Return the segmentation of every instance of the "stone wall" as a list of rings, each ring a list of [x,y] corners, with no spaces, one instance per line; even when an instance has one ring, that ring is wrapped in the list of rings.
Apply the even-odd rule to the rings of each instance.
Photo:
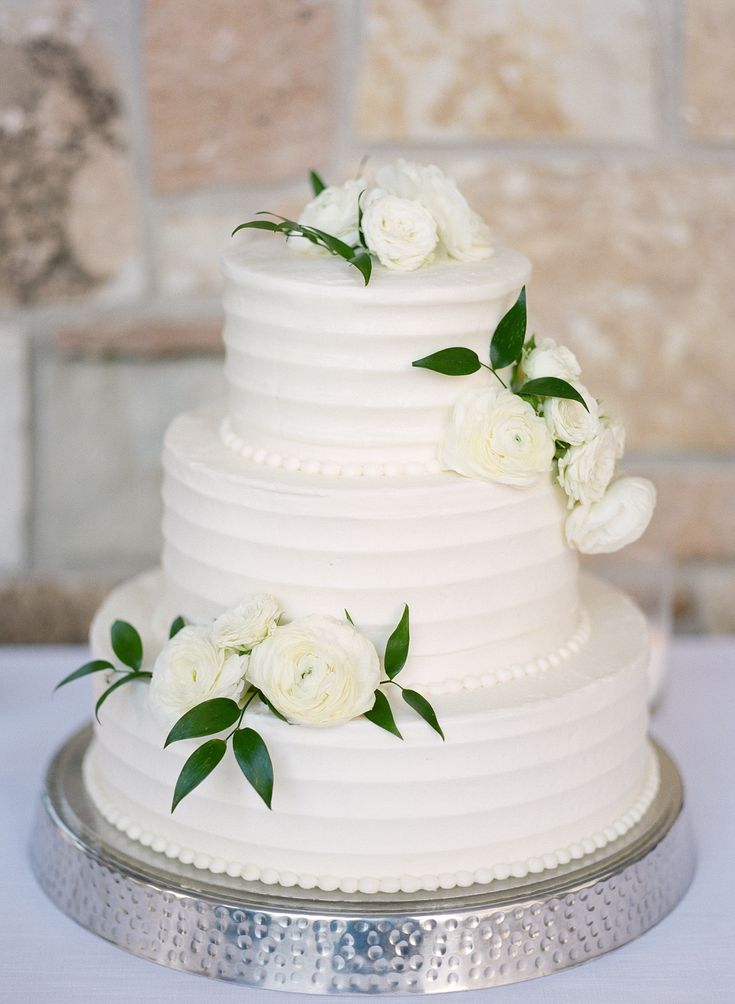
[[[164,427],[176,412],[218,395],[222,389],[217,255],[233,226],[261,207],[295,208],[306,199],[305,172],[313,166],[335,181],[353,173],[365,153],[377,164],[402,152],[452,171],[502,240],[527,252],[536,264],[531,299],[535,327],[569,342],[581,358],[591,386],[601,387],[628,424],[632,466],[657,480],[662,501],[647,546],[670,552],[676,562],[677,621],[682,630],[735,630],[735,350],[733,346],[735,231],[735,2],[725,0],[334,0],[0,0],[0,450],[3,488],[0,509],[0,641],[79,639],[101,591],[118,578],[154,562],[159,548],[159,450]]]

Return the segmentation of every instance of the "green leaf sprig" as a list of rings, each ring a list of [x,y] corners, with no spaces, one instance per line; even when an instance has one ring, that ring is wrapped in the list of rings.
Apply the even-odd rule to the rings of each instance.
[[[271,758],[264,740],[254,729],[242,725],[246,710],[256,698],[261,699],[279,718],[283,718],[270,704],[259,690],[251,688],[241,708],[234,700],[227,698],[216,698],[205,701],[190,709],[174,724],[165,741],[164,748],[181,740],[213,736],[235,726],[225,738],[210,738],[192,753],[182,767],[175,786],[171,809],[172,814],[180,802],[212,773],[224,757],[230,739],[236,762],[246,779],[270,810],[272,806],[274,776]]]
[[[380,685],[392,684],[398,688],[405,703],[415,712],[444,740],[445,736],[432,706],[420,693],[402,686],[396,679],[404,667],[408,656],[410,640],[409,607],[405,605],[400,620],[387,641],[384,658],[384,668],[387,679]],[[371,710],[363,716],[376,725],[400,739],[404,739],[397,725],[389,700],[383,691],[379,687],[375,692],[375,701]],[[351,623],[352,619],[347,615]]]
[[[317,197],[327,186],[319,174],[313,169],[309,173],[309,178],[314,197]]]
[[[483,368],[491,372],[504,387],[534,404],[540,399],[554,397],[574,400],[589,410],[584,398],[570,383],[558,377],[545,377],[518,384],[518,378],[525,341],[527,325],[526,292],[524,285],[517,300],[501,319],[492,335],[489,348],[489,364],[482,362],[475,351],[465,347],[452,347],[440,350],[413,362],[414,367],[423,368],[449,376],[461,376],[473,374]],[[498,371],[510,366],[514,367],[510,385],[503,379]],[[527,348],[534,343],[532,339]]]
[[[120,675],[102,693],[95,705],[95,717],[99,723],[99,710],[110,695],[120,687],[127,683],[151,679],[153,673],[141,669],[143,662],[143,644],[139,633],[135,627],[126,621],[117,620],[111,626],[110,635],[113,652],[125,668],[116,667],[110,660],[98,659],[86,663],[62,679],[55,687],[55,691],[69,683],[87,676],[100,672]],[[169,637],[173,637],[186,624],[182,617],[177,617],[172,623]]]
[[[365,246],[362,234],[362,211],[358,202],[358,231],[361,240],[357,246],[353,246],[319,229],[301,224],[297,222],[269,211],[259,211],[256,216],[271,216],[274,220],[256,219],[240,224],[232,232],[231,237],[245,229],[257,229],[287,236],[299,236],[341,258],[358,270],[362,276],[365,286],[369,283],[372,272],[372,259]],[[317,171],[311,170],[309,174],[312,191],[316,197],[327,187]]]

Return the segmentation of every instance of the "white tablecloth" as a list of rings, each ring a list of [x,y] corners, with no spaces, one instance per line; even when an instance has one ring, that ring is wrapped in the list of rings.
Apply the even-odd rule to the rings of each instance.
[[[472,991],[456,1000],[473,1004],[481,1000],[501,1004],[542,1001],[546,1004],[642,1002],[649,1004],[714,1004],[735,1001],[735,987],[730,960],[735,902],[735,784],[733,777],[735,686],[735,639],[677,639],[671,655],[671,677],[661,706],[654,717],[653,732],[676,757],[684,776],[689,807],[697,839],[699,862],[693,887],[674,913],[642,938],[592,963],[543,979],[496,990]],[[295,995],[245,989],[171,971],[123,952],[74,924],[47,901],[36,885],[28,866],[27,843],[45,765],[59,744],[90,716],[89,689],[81,682],[50,696],[55,682],[86,659],[84,648],[0,648],[0,999],[4,1002],[173,1002],[257,1000],[261,1004],[298,1004]]]

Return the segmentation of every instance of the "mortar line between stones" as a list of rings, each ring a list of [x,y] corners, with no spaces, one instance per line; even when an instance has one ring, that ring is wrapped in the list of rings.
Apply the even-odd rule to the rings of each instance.
[[[160,271],[158,258],[160,243],[158,229],[159,223],[157,215],[153,210],[155,205],[152,175],[152,146],[150,132],[145,71],[145,47],[144,0],[131,0],[130,34],[132,78],[130,84],[131,99],[134,103],[130,117],[130,125],[135,134],[133,161],[138,191],[138,216],[144,262],[147,272],[145,279],[145,293],[141,299],[146,303],[154,301],[158,293]]]
[[[334,175],[354,153],[354,117],[356,104],[357,82],[361,55],[360,38],[361,25],[364,21],[360,0],[342,0],[336,8],[337,26],[337,56],[338,66],[335,82],[338,91],[334,98],[336,107],[335,124],[335,133],[332,144],[330,169]]]
[[[660,53],[656,63],[657,102],[662,128],[660,139],[660,145],[663,150],[669,150],[680,155],[684,152],[682,139],[681,118],[681,109],[684,96],[683,89],[683,20],[685,15],[682,0],[653,0],[653,16],[656,26],[658,40],[660,44]]]

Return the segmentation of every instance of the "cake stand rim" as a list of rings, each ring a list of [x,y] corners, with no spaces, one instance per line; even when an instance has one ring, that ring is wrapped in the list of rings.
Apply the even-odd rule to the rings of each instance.
[[[694,873],[695,860],[683,783],[674,761],[658,742],[652,741],[661,769],[661,785],[670,787],[662,809],[659,795],[649,813],[658,805],[658,815],[646,825],[647,814],[639,824],[641,836],[630,845],[630,854],[604,854],[598,868],[579,862],[580,867],[555,880],[554,874],[530,876],[498,891],[499,882],[467,889],[440,890],[421,900],[404,893],[394,898],[360,893],[345,899],[328,894],[289,896],[289,890],[241,882],[236,889],[206,881],[171,882],[171,873],[147,869],[144,861],[134,864],[109,845],[101,834],[77,832],[60,803],[60,786],[63,790],[65,761],[74,751],[85,750],[94,737],[89,723],[75,732],[57,751],[48,765],[31,841],[31,867],[42,889],[56,906],[82,926],[131,953],[173,968],[254,987],[314,994],[432,994],[505,985],[568,968],[597,957],[633,940],[664,918],[686,893]],[[116,887],[135,888],[161,901],[194,902],[196,909],[247,916],[249,923],[267,914],[271,923],[293,914],[317,924],[363,925],[371,931],[390,920],[405,927],[409,917],[451,931],[480,916],[506,916],[553,903],[581,904],[582,895],[593,888],[614,887],[615,879],[654,859],[663,844],[678,842],[676,887],[641,925],[639,931],[578,959],[566,956],[540,972],[495,974],[456,984],[427,985],[423,977],[416,977],[417,985],[397,987],[398,977],[388,986],[385,972],[349,973],[350,985],[289,986],[249,980],[246,972],[240,978],[201,970],[201,959],[194,967],[179,959],[154,957],[149,950],[130,944],[131,938],[105,929],[100,915],[83,916],[78,903],[67,901],[53,884],[53,862],[63,846],[74,860],[84,889],[84,869],[114,877]]]

